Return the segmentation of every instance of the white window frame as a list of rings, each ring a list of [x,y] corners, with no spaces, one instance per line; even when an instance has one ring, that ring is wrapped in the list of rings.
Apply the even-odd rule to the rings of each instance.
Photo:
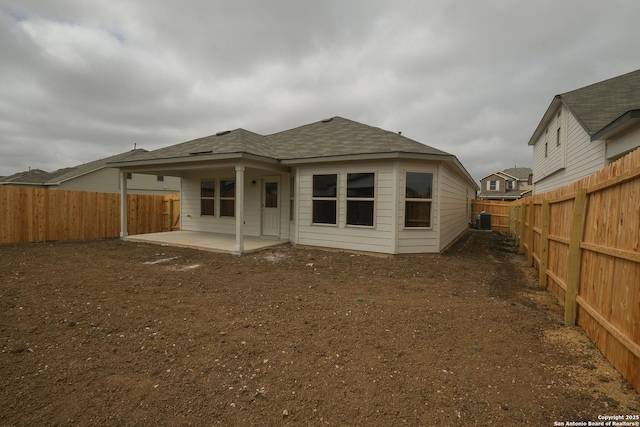
[[[325,173],[313,173],[311,183],[311,224],[315,226],[320,226],[337,227],[339,220],[339,199],[340,193],[339,189],[340,185],[340,173],[336,172],[329,172]],[[321,175],[335,175],[336,179],[336,192],[335,196],[331,197],[318,197],[314,196],[314,185],[313,181],[315,176],[319,176]],[[314,222],[314,201],[335,201],[335,223],[318,223]]]
[[[347,172],[345,175],[346,182],[345,183],[346,194],[345,201],[345,227],[366,228],[372,229],[376,227],[376,216],[377,177],[377,173],[373,171],[367,171],[365,172]],[[348,186],[349,182],[348,178],[350,174],[373,174],[374,196],[372,197],[349,197],[348,193],[349,189]],[[372,202],[373,206],[373,211],[372,224],[370,225],[348,224],[348,205],[350,201],[355,202]]]
[[[404,177],[403,196],[404,200],[403,207],[404,212],[402,226],[403,224],[402,230],[432,230],[433,228],[434,217],[433,213],[434,205],[433,197],[435,188],[435,180],[436,174],[433,172],[429,172],[413,170],[404,171]],[[411,173],[431,175],[431,198],[410,198],[406,197],[407,175],[407,174]],[[429,226],[413,227],[406,225],[407,206],[407,202],[429,203]]]
[[[217,202],[217,213],[216,217],[223,218],[235,218],[235,201],[237,193],[236,182],[236,178],[222,178],[217,180],[218,192],[219,196]],[[232,197],[224,196],[223,198],[222,191],[222,181],[234,181],[234,196]],[[231,215],[223,215],[221,207],[222,201],[234,201],[234,215],[230,216]]]
[[[217,179],[207,178],[200,178],[200,217],[208,217],[215,218],[218,212],[218,208],[216,199],[217,183]],[[213,197],[206,196],[202,197],[202,183],[206,181],[213,182]],[[203,200],[213,200],[213,214],[203,214],[202,203]]]

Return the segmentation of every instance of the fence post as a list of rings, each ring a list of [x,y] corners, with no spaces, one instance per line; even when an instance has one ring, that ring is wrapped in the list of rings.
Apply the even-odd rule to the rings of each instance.
[[[532,199],[527,203],[528,215],[528,220],[527,251],[527,266],[533,266],[534,240],[534,227],[535,219],[534,204]]]
[[[519,235],[519,253],[525,253],[525,249],[526,227],[526,213],[525,202],[520,204],[520,212]]]
[[[173,217],[173,204],[174,200],[173,199],[169,199],[168,202],[168,231],[172,231]]]
[[[587,201],[587,192],[586,188],[579,188],[576,193],[574,205],[570,237],[568,261],[568,269],[565,299],[565,326],[575,326],[577,313],[577,302],[576,300],[579,289],[581,262],[581,250],[580,245],[582,241],[585,220],[585,216]]]
[[[547,269],[548,269],[549,234],[550,220],[550,206],[549,201],[545,199],[542,204],[541,219],[540,257],[539,276],[539,288],[546,288],[548,283]]]

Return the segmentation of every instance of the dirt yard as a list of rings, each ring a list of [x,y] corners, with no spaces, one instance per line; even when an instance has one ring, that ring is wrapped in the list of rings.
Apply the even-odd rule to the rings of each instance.
[[[223,426],[329,425],[336,426],[520,426],[552,426],[556,422],[597,420],[599,415],[640,414],[640,398],[578,328],[562,327],[562,310],[549,293],[536,287],[535,276],[502,235],[470,231],[444,255],[381,256],[285,247],[239,256],[113,240],[0,245],[0,425]]]

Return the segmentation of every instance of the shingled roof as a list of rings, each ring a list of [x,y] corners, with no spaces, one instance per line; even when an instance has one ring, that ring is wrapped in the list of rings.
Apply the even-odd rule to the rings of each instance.
[[[575,90],[558,95],[571,110],[589,134],[594,134],[621,116],[630,111],[640,109],[640,69],[632,72],[597,83]]]
[[[331,118],[267,136],[277,153],[278,158],[282,160],[291,159],[301,159],[366,154],[393,153],[412,153],[451,156],[450,154],[407,138],[399,134],[336,116]]]
[[[556,111],[563,105],[570,111],[593,140],[601,137],[612,129],[626,123],[630,120],[637,120],[640,116],[640,69],[632,72],[564,93],[555,96],[530,139],[528,144],[532,146],[543,132],[548,122],[553,119]]]
[[[147,153],[147,150],[141,149],[134,149],[134,150],[75,166],[60,169],[50,172],[38,169],[34,169],[17,173],[0,179],[0,184],[25,185],[57,185],[68,180],[105,167],[108,162],[127,160],[135,159],[142,154]]]
[[[199,156],[240,154],[244,153],[280,161],[286,161],[368,154],[411,153],[454,157],[450,154],[428,146],[395,133],[336,116],[331,118],[268,135],[261,135],[242,129],[226,131],[152,151],[133,158],[114,163],[118,165],[140,161],[177,160],[186,158],[193,159]]]

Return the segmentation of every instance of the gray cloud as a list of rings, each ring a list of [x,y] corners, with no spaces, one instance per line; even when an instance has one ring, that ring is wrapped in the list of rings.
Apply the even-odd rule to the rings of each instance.
[[[9,59],[0,65],[0,176],[31,168],[52,170],[119,153],[136,146],[153,149],[239,126],[260,133],[275,132],[331,116],[339,115],[394,131],[457,155],[475,179],[502,168],[530,165],[532,156],[527,141],[554,95],[640,68],[640,62],[630,51],[640,32],[634,21],[640,12],[640,3],[630,0],[595,1],[429,1],[202,1],[165,2],[161,7],[149,0],[104,2],[24,0],[0,2],[0,56]]]

